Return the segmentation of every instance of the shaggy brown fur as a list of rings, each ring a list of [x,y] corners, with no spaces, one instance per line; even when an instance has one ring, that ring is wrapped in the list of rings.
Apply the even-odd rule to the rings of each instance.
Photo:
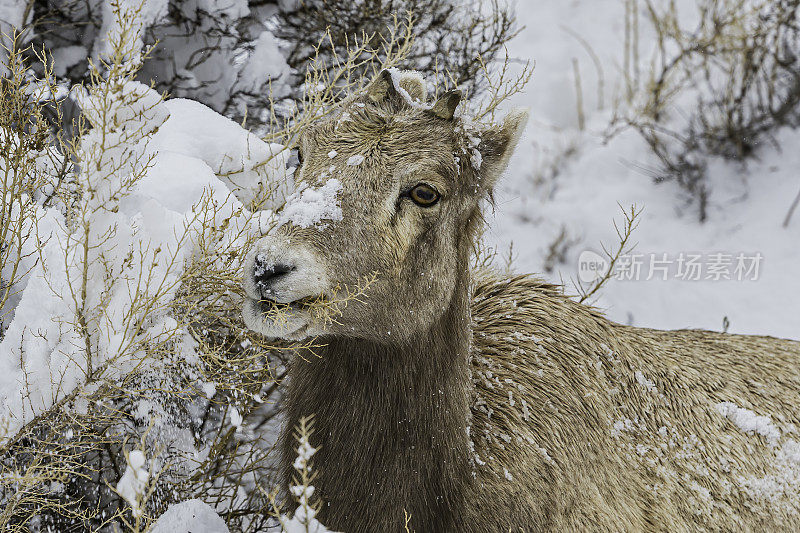
[[[271,336],[299,339],[314,333],[325,346],[292,362],[286,402],[288,423],[281,450],[289,484],[295,452],[291,429],[301,417],[315,414],[315,487],[326,503],[318,517],[329,527],[350,533],[403,531],[405,512],[411,515],[410,529],[420,532],[576,531],[795,531],[800,514],[800,434],[800,343],[765,337],[747,337],[692,330],[667,332],[619,326],[561,294],[557,288],[525,276],[510,279],[469,271],[470,255],[480,218],[479,203],[502,172],[524,124],[524,115],[513,115],[502,127],[476,132],[451,117],[455,96],[448,95],[429,111],[407,103],[387,75],[377,79],[368,96],[353,98],[342,115],[321,124],[302,141],[306,159],[299,179],[316,187],[333,174],[342,182],[342,220],[311,228],[287,224],[258,243],[248,266],[246,319],[251,327]],[[350,303],[334,323],[316,320],[302,302],[320,292],[329,297],[369,272],[379,272],[365,299]],[[434,184],[442,199],[433,207],[416,206],[403,193],[416,183]],[[425,101],[421,80],[406,76],[399,83],[413,97]],[[279,323],[268,312],[275,301],[291,306],[292,319]],[[342,164],[353,153],[366,155],[362,165]]]
[[[525,522],[512,522],[527,531],[797,531],[800,518],[800,438],[796,426],[800,421],[800,343],[768,337],[731,335],[697,330],[663,331],[622,326],[560,294],[559,289],[523,275],[512,279],[483,278],[477,283],[473,308],[474,328],[472,433],[477,456],[489,493],[509,493],[501,479],[503,467],[509,470],[519,498],[529,510]],[[721,412],[725,401],[770,417],[782,436],[775,439],[746,432]],[[502,517],[502,508],[486,514]]]

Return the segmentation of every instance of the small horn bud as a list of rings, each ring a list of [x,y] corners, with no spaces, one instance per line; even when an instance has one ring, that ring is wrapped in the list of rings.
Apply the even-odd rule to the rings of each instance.
[[[396,93],[391,73],[387,69],[383,69],[379,74],[372,82],[368,90],[368,95],[371,100],[375,102],[379,102],[385,99],[388,95]]]
[[[453,117],[462,97],[462,92],[459,90],[452,90],[443,94],[436,102],[431,110],[434,115],[442,119],[451,120]]]

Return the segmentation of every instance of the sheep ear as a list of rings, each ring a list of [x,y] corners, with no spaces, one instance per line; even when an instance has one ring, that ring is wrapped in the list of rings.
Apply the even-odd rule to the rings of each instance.
[[[453,90],[445,93],[439,98],[431,109],[431,113],[437,117],[443,119],[448,120],[452,119],[463,95],[460,90]]]
[[[367,91],[369,98],[376,103],[384,100],[388,96],[396,93],[391,73],[387,69],[383,69],[370,84]]]
[[[529,118],[529,110],[525,108],[517,108],[509,113],[504,120],[503,124],[499,126],[493,126],[483,131],[480,135],[481,140],[478,147],[481,156],[481,160],[478,172],[480,185],[487,191],[491,191],[499,178],[506,169],[510,159],[521,137]]]

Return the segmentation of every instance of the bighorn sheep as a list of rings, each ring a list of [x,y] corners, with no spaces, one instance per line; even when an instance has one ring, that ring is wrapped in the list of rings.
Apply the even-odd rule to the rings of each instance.
[[[248,326],[268,336],[289,339],[319,338],[315,355],[296,358],[290,367],[282,454],[288,477],[295,452],[290,429],[304,416],[315,414],[315,487],[326,504],[318,517],[329,527],[350,533],[403,531],[406,512],[413,532],[590,531],[797,531],[800,513],[800,342],[690,330],[668,332],[621,326],[562,294],[558,288],[528,276],[510,277],[470,271],[471,255],[482,222],[480,205],[504,170],[528,117],[525,112],[512,112],[502,125],[477,132],[454,114],[460,95],[449,91],[429,106],[422,79],[412,73],[382,72],[364,94],[352,96],[337,115],[320,121],[302,136],[299,181],[309,188],[294,199],[317,209],[310,214],[290,205],[282,226],[256,243],[247,260],[245,317]],[[334,299],[372,273],[377,273],[364,298],[351,299],[334,320],[324,320],[312,311],[311,298]],[[277,305],[285,311],[279,321],[272,311]]]

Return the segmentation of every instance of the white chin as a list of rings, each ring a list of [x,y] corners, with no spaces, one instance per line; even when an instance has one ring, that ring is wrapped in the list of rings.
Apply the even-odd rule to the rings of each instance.
[[[309,327],[310,321],[310,317],[304,316],[306,314],[301,311],[294,312],[290,314],[285,314],[276,320],[267,317],[264,313],[261,302],[246,297],[243,308],[243,316],[246,326],[250,329],[270,338],[277,338],[291,340],[301,340],[310,336]]]

